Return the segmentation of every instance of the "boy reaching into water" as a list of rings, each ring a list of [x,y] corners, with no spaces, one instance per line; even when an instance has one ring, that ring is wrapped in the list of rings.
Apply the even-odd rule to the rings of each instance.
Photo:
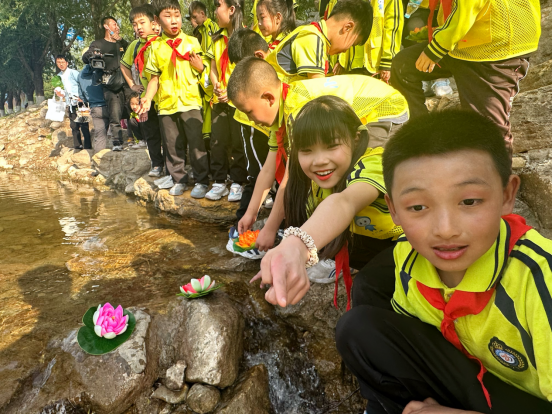
[[[191,193],[192,197],[204,197],[203,188],[209,184],[208,176],[209,170],[205,146],[202,136],[202,100],[199,89],[203,73],[209,73],[209,62],[200,56],[201,48],[196,38],[186,35],[181,31],[182,19],[179,0],[157,0],[154,4],[156,17],[164,32],[151,44],[144,71],[151,75],[139,113],[144,114],[150,110],[152,100],[157,93],[159,120],[164,146],[167,151],[166,158],[167,168],[172,180],[171,195],[182,195],[187,188],[188,176],[185,170],[185,158],[187,143],[189,147],[190,162],[194,174],[195,186]]]
[[[282,195],[286,182],[285,172],[287,161],[288,139],[288,129],[303,106],[311,100],[324,95],[332,95],[343,99],[350,104],[364,125],[368,125],[371,147],[382,146],[391,131],[408,119],[409,113],[405,99],[390,86],[373,78],[360,75],[346,75],[338,77],[306,80],[295,82],[289,85],[280,81],[275,70],[266,61],[253,57],[244,58],[237,66],[229,82],[228,94],[238,108],[257,124],[263,125],[271,128],[269,140],[270,151],[256,182],[255,188],[247,211],[239,224],[239,233],[243,232],[250,228],[255,220],[264,194],[272,185],[275,178],[281,184],[270,216],[257,240],[258,249],[265,251],[272,247],[278,228],[284,217]]]
[[[512,214],[520,179],[511,173],[511,161],[504,144],[502,131],[491,121],[474,112],[448,111],[421,116],[408,122],[389,141],[383,156],[384,178],[388,192],[386,198],[394,222],[403,227],[406,236],[399,238],[395,249],[382,252],[357,275],[353,290],[353,309],[342,317],[336,329],[337,347],[347,366],[358,379],[363,396],[368,400],[367,413],[466,413],[470,411],[501,413],[551,413],[552,382],[551,285],[551,242],[525,224],[524,218]],[[290,302],[294,293],[285,294],[288,288],[276,291]]]

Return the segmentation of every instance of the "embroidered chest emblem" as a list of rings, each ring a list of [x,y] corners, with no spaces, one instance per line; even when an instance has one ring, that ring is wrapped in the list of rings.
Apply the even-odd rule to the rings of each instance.
[[[371,224],[371,220],[369,217],[363,216],[356,216],[354,219],[355,225],[363,228],[366,230],[373,231],[377,230],[375,226]]]
[[[493,337],[490,341],[488,347],[490,351],[494,357],[500,364],[513,370],[518,372],[522,372],[528,368],[528,363],[526,357],[522,354],[516,350],[508,346],[502,341],[497,338],[498,337]]]

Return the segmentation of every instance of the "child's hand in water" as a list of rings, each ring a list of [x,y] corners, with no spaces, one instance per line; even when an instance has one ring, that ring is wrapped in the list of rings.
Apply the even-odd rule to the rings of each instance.
[[[250,282],[261,279],[261,288],[264,285],[272,285],[265,294],[265,298],[269,303],[283,307],[295,304],[301,300],[310,288],[310,284],[305,265],[308,259],[308,250],[304,243],[298,238],[294,236],[290,236],[283,241],[279,246],[269,251],[264,257],[261,262],[261,270]]]

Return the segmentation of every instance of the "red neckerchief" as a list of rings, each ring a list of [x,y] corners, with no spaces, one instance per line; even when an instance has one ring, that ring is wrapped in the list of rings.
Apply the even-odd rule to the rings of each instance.
[[[489,290],[484,292],[470,292],[455,290],[448,303],[446,303],[439,289],[431,288],[417,281],[417,287],[419,291],[433,308],[443,311],[444,315],[441,325],[441,331],[444,337],[458,349],[464,353],[467,357],[478,362],[480,366],[480,371],[477,377],[481,385],[489,407],[492,407],[489,393],[483,383],[483,377],[486,370],[481,361],[476,357],[469,354],[462,344],[455,330],[455,319],[469,315],[477,315],[484,309],[494,294],[495,286]],[[502,217],[510,227],[509,254],[510,254],[515,244],[531,227],[526,224],[525,220],[520,216],[511,214]]]
[[[346,243],[340,250],[335,257],[335,263],[336,267],[335,274],[335,282],[334,305],[337,310],[339,308],[337,303],[338,291],[339,278],[340,272],[342,272],[347,295],[347,304],[346,311],[349,311],[351,307],[351,297],[352,279],[349,265],[349,261],[348,244]]]
[[[430,0],[429,3],[429,8],[430,12],[427,23],[428,32],[428,36],[429,42],[432,42],[433,32],[433,25],[432,27],[433,22],[434,12],[440,2],[441,1],[442,7],[443,9],[444,21],[447,19],[451,12],[452,6],[452,0]]]
[[[172,51],[171,60],[175,69],[175,76],[178,80],[178,77],[176,69],[176,63],[177,57],[182,60],[190,61],[190,56],[189,52],[187,52],[183,55],[179,53],[177,49],[178,47],[182,42],[182,38],[177,38],[175,39],[171,39],[167,40],[167,44],[172,48]]]
[[[224,85],[226,86],[226,71],[228,67],[229,63],[228,50],[228,42],[229,40],[227,36],[223,35],[224,40],[225,44],[226,47],[221,56],[221,73],[219,81]]]
[[[315,26],[319,31],[321,33],[324,35],[324,34],[320,25],[318,22],[311,22],[311,25]],[[325,76],[328,74],[329,68],[329,60],[325,61],[325,73],[324,71]]]
[[[327,9],[326,8],[324,14],[323,19],[326,21],[328,18],[328,6]]]
[[[140,50],[137,55],[134,62],[137,66],[140,75],[142,76],[144,65],[145,64],[144,59],[144,55],[147,49],[159,36],[154,36],[154,37],[148,40],[145,44]]]
[[[285,173],[286,168],[287,156],[284,146],[284,137],[286,133],[286,123],[283,118],[282,124],[279,129],[276,133],[277,143],[278,147],[276,157],[276,166],[275,177],[279,185],[281,183]],[[282,87],[282,101],[285,102],[289,89],[289,85],[283,82]]]
[[[268,44],[269,49],[274,50],[277,45],[281,42],[281,40],[277,40],[279,39],[273,41]]]

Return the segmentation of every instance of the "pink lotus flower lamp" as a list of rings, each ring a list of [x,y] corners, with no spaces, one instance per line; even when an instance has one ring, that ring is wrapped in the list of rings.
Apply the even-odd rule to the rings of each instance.
[[[216,284],[216,282],[211,280],[211,277],[205,274],[202,278],[198,279],[191,279],[190,283],[187,284],[180,287],[181,293],[177,296],[182,296],[188,298],[195,298],[204,296],[218,289],[224,285],[222,284]]]
[[[123,309],[121,305],[114,309],[110,302],[103,305],[100,304],[93,316],[94,331],[97,336],[106,338],[107,339],[112,339],[126,331],[128,327],[129,315],[123,315]]]

